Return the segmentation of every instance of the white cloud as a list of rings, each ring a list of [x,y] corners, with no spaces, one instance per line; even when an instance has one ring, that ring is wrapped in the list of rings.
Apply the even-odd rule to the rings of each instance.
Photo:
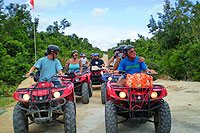
[[[93,8],[92,12],[90,13],[94,16],[102,16],[106,14],[109,10],[108,8]]]
[[[135,41],[135,39],[138,39],[138,34],[142,35],[146,37],[151,37],[151,35],[147,33],[149,32],[147,31],[139,31],[115,27],[102,26],[92,25],[88,26],[87,24],[82,23],[78,22],[80,23],[74,23],[74,25],[72,25],[72,27],[66,29],[65,31],[67,35],[70,35],[74,33],[80,37],[85,38],[87,38],[92,45],[97,47],[104,51],[117,45],[120,41],[121,40],[131,39],[131,41]]]
[[[163,8],[163,4],[165,3],[159,3],[161,4],[156,4],[152,7],[147,7],[143,8],[131,6],[126,8],[126,11],[130,13],[138,14],[142,15],[140,14],[145,14],[149,16],[152,15],[156,14],[154,13],[162,12]]]
[[[151,8],[150,8],[146,9],[148,8],[144,9],[144,12],[148,15],[154,15],[156,13],[164,11],[163,10],[163,4],[165,3],[160,3],[162,4],[156,4]]]
[[[137,31],[133,30],[131,31],[127,34],[126,34],[125,38],[131,39],[133,42],[134,40],[139,38],[138,35],[138,34],[149,38],[152,37],[152,34],[149,33],[145,31]]]

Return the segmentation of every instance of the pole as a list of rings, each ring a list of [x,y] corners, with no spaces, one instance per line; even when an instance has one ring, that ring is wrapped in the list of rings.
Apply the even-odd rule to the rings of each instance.
[[[34,30],[34,44],[35,58],[35,63],[37,59],[36,50],[36,31],[35,27],[36,29],[35,23],[35,19],[34,8],[33,11],[33,16],[34,22],[33,26]]]

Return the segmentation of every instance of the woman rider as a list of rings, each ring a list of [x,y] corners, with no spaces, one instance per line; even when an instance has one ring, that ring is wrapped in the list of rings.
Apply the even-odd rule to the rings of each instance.
[[[67,61],[66,64],[66,70],[69,72],[82,73],[82,66],[81,68],[82,64],[80,59],[78,59],[78,51],[77,50],[73,50],[71,54],[72,58]]]

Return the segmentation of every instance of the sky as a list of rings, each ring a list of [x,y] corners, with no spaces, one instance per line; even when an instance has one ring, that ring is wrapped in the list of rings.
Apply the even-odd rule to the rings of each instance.
[[[162,12],[164,0],[35,0],[34,16],[39,18],[39,24],[38,31],[45,31],[48,25],[52,25],[54,21],[59,21],[65,18],[72,23],[72,26],[65,29],[65,34],[70,35],[75,33],[78,37],[87,38],[92,45],[97,47],[102,50],[106,50],[115,46],[122,40],[130,39],[133,41],[138,38],[138,34],[142,35],[146,37],[153,37],[149,32],[147,25],[149,22],[150,16],[152,15],[157,19],[157,13]],[[21,4],[28,3],[29,5],[29,0],[4,0],[4,4],[7,5],[10,3],[17,3]],[[176,0],[171,0],[171,3],[175,3]],[[198,0],[192,0],[194,2]]]

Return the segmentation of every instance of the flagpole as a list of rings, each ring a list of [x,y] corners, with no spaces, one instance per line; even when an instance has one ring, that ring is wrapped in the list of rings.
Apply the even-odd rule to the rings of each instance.
[[[30,3],[32,7],[33,15],[33,17],[34,21],[33,19],[34,24],[33,25],[34,39],[34,44],[35,58],[35,62],[37,60],[36,49],[36,31],[35,20],[34,7],[34,0],[30,0]]]
[[[35,56],[35,63],[37,59],[36,48],[37,50],[36,45],[36,29],[34,28],[36,28],[35,24],[35,20],[34,7],[33,9],[33,13],[34,25],[33,24],[34,30],[34,42]]]

